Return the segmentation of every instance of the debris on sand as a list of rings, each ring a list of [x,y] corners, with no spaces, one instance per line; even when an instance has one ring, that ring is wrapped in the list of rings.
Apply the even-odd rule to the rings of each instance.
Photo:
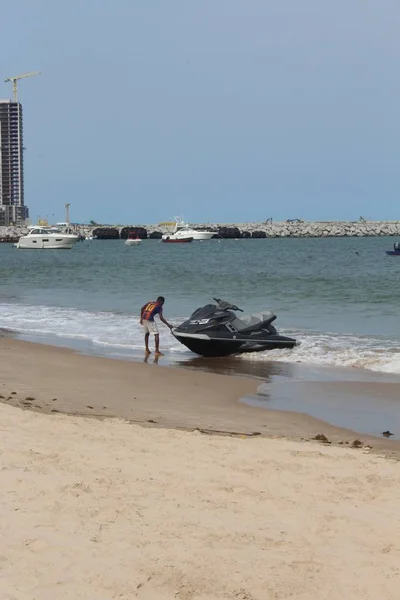
[[[353,441],[351,445],[352,448],[359,448],[363,446],[363,443],[358,439],[357,439]]]
[[[388,430],[383,432],[382,431],[382,435],[385,437],[389,437],[395,435]]]
[[[323,434],[317,434],[313,439],[321,442],[327,444],[331,444],[330,440]]]

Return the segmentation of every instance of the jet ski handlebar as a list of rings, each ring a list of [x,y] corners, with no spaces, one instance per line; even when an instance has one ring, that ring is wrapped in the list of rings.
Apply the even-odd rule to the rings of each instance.
[[[230,310],[242,312],[244,311],[238,307],[237,306],[230,303],[217,298],[213,298],[213,300],[217,303],[217,307],[222,310]]]

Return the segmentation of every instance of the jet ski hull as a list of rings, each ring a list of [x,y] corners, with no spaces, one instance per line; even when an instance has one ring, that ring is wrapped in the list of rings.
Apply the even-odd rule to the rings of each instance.
[[[296,344],[296,339],[279,335],[272,323],[276,320],[276,315],[269,310],[251,315],[243,314],[237,317],[236,312],[244,312],[235,305],[214,297],[216,304],[208,304],[199,308],[184,322],[172,331],[174,336],[191,351],[199,355],[207,357],[220,357],[238,354],[285,348],[293,348]]]
[[[257,339],[245,336],[237,336],[236,339],[230,338],[214,337],[212,338],[204,334],[195,334],[179,333],[175,331],[173,333],[176,338],[191,351],[199,355],[207,357],[222,357],[236,354],[258,352],[269,350],[295,347],[297,343],[295,339],[278,335],[271,335],[263,339]]]

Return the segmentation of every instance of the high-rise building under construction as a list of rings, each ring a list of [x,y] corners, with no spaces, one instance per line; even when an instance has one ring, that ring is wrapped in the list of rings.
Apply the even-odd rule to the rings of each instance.
[[[24,203],[24,183],[23,160],[23,130],[22,107],[20,103],[9,100],[4,100],[0,99],[0,225],[19,224],[23,223],[29,216],[28,209]]]

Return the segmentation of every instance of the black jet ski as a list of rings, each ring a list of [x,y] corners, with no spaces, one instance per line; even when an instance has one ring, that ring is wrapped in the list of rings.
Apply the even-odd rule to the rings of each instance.
[[[393,247],[393,250],[387,251],[386,252],[387,255],[400,255],[400,243],[398,242],[396,242]]]
[[[236,311],[243,312],[239,307],[214,297],[215,304],[209,304],[199,308],[184,322],[172,331],[174,336],[189,349],[197,354],[209,357],[218,357],[247,352],[256,352],[274,349],[293,348],[297,343],[295,339],[279,335],[272,324],[276,317],[271,311],[249,315],[235,315]]]

